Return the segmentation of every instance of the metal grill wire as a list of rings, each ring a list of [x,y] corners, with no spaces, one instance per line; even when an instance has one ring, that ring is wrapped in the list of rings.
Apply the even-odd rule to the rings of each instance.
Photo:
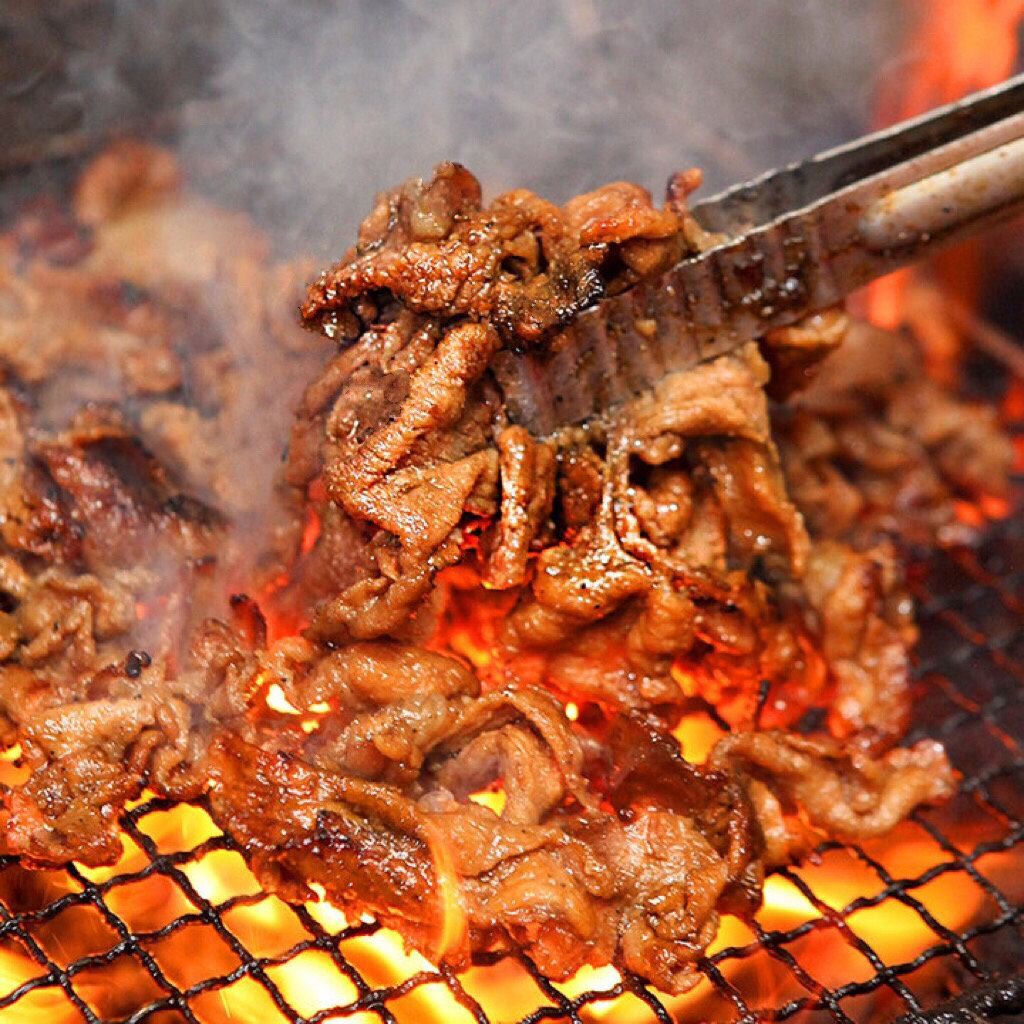
[[[150,798],[130,811],[124,822],[124,857],[111,869],[32,872],[9,858],[0,859],[0,1015],[4,1021],[321,1021],[343,1015],[371,1021],[615,1021],[732,1020],[864,1021],[912,1014],[1024,962],[1024,517],[1020,512],[993,525],[973,549],[938,551],[911,574],[921,632],[912,741],[928,735],[942,739],[963,780],[958,796],[946,806],[917,813],[888,840],[852,845],[825,843],[816,850],[819,861],[782,869],[769,879],[770,906],[750,928],[729,919],[699,969],[703,979],[692,993],[672,1001],[637,980],[598,969],[560,986],[547,981],[522,957],[495,954],[461,975],[402,953],[399,940],[371,921],[347,922],[325,904],[287,905],[260,891],[230,839],[217,831],[203,811]]]

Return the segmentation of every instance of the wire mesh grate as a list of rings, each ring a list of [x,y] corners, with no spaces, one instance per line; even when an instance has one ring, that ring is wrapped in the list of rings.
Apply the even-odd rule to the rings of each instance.
[[[348,921],[327,904],[288,905],[261,890],[232,841],[215,827],[203,807],[145,798],[124,819],[122,857],[111,868],[32,871],[10,858],[0,858],[0,1012],[5,1020],[164,1022],[268,1021],[313,1022],[342,1018],[363,1021],[567,1022],[684,1020],[848,1022],[920,1015],[956,993],[1017,969],[1024,956],[1024,518],[1018,514],[993,524],[976,548],[939,551],[915,568],[912,578],[921,630],[912,741],[927,735],[942,739],[963,779],[958,795],[945,806],[918,812],[887,839],[856,844],[822,843],[812,860],[774,872],[767,883],[765,907],[750,926],[728,918],[699,968],[702,982],[690,993],[672,999],[609,969],[587,970],[563,985],[545,980],[522,955],[492,953],[461,974],[404,952],[399,938],[369,920]]]

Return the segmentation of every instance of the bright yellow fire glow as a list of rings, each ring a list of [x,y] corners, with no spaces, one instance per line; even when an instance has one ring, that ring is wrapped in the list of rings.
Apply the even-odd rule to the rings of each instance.
[[[692,763],[699,764],[705,763],[712,747],[724,734],[706,713],[687,715],[672,733],[680,744],[684,757]]]
[[[506,801],[506,795],[503,789],[494,789],[484,790],[470,794],[470,800],[493,811],[497,815],[501,815],[504,809]]]
[[[279,684],[275,682],[269,686],[265,699],[268,706],[274,710],[284,714],[297,715],[301,714],[300,709],[296,708],[287,698]]]

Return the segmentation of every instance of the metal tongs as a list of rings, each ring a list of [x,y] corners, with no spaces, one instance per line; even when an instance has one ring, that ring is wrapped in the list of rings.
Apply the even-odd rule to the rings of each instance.
[[[734,187],[691,208],[698,222],[709,231],[726,234],[729,239],[690,261],[701,278],[714,280],[718,293],[705,309],[694,309],[694,321],[719,333],[725,329],[739,342],[837,303],[851,292],[942,247],[1024,211],[1024,75],[891,128]]]
[[[606,298],[578,316],[543,351],[500,351],[491,362],[511,420],[542,437],[564,426],[582,422],[651,387],[668,374],[690,368],[766,333],[841,302],[850,292],[941,247],[1024,211],[1024,80],[1024,75],[928,114],[732,188],[690,209],[701,227],[725,238],[701,253],[680,262],[662,276]]]
[[[720,243],[675,265],[661,277],[605,298],[573,319],[551,344],[540,350],[498,352],[491,366],[504,395],[509,419],[540,436],[600,414],[665,378],[836,303],[875,279],[1024,210],[1024,80],[1022,76],[920,117],[737,186],[690,209],[700,226],[724,237]]]

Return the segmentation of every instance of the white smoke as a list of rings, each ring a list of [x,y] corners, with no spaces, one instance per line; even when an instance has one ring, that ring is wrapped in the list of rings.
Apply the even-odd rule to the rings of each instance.
[[[449,158],[462,161],[481,178],[488,193],[523,185],[557,201],[617,177],[639,181],[659,196],[670,172],[692,164],[705,168],[709,190],[855,135],[867,126],[877,72],[894,60],[904,39],[898,5],[890,0],[647,0],[351,0],[335,3],[288,0],[221,0],[217,71],[208,90],[215,99],[189,107],[180,146],[185,162],[206,188],[251,208],[288,243],[322,258],[341,254],[376,192]]]

